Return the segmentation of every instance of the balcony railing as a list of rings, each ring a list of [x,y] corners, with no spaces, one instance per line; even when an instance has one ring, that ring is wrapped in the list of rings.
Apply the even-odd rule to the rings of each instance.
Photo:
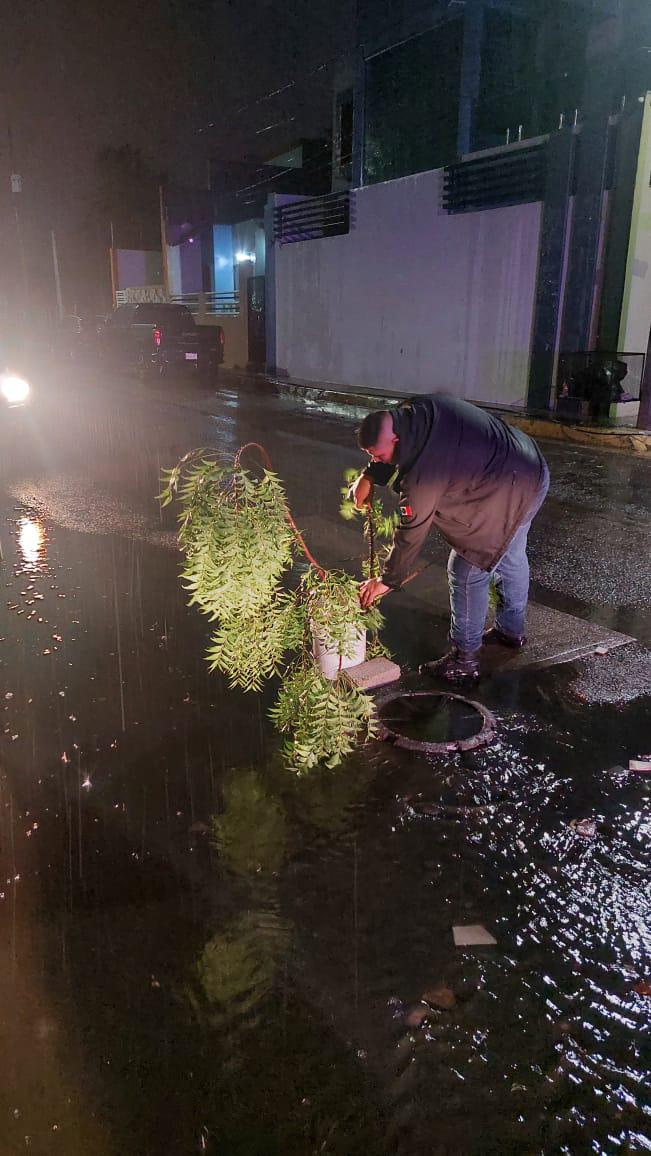
[[[166,296],[162,289],[155,295],[147,290],[130,290],[117,290],[115,296],[117,307],[126,304],[156,303],[156,302],[185,305],[194,316],[219,315],[235,315],[239,313],[239,293],[188,293]]]
[[[168,300],[172,303],[185,305],[194,316],[209,315],[237,315],[240,309],[238,292],[224,293],[205,293],[187,293],[176,295],[171,295]]]

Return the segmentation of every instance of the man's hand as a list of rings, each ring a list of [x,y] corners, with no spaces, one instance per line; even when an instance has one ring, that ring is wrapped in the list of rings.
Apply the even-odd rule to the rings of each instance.
[[[365,581],[360,584],[359,593],[359,598],[362,609],[367,610],[379,598],[389,591],[391,588],[383,583],[380,578],[373,578]]]
[[[359,509],[369,504],[372,498],[373,484],[371,480],[362,474],[356,480],[350,488],[350,492],[354,502],[355,506]]]

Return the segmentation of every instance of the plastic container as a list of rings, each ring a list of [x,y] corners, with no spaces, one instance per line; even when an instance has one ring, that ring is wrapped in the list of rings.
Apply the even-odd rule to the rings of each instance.
[[[347,653],[342,656],[340,645],[326,637],[313,634],[313,652],[316,663],[326,678],[333,680],[341,670],[347,669],[358,665],[364,662],[366,657],[366,630],[350,626],[344,649]]]

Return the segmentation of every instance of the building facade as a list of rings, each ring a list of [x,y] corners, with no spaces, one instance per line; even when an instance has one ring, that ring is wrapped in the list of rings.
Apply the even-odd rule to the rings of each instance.
[[[438,4],[359,1],[357,43],[338,71],[333,99],[332,194],[300,208],[278,198],[267,216],[268,274],[268,361],[293,377],[414,392],[444,387],[477,399],[547,408],[555,402],[564,367],[600,352],[605,362],[628,354],[628,392],[636,392],[651,314],[651,276],[646,276],[647,216],[644,209],[650,75],[651,6],[638,0],[599,0],[595,3],[476,0]],[[302,211],[316,228],[292,229]]]

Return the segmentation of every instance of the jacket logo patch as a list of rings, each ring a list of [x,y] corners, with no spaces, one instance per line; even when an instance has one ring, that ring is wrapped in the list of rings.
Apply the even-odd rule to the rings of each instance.
[[[413,511],[411,505],[407,503],[403,503],[405,504],[400,505],[400,513],[403,518],[409,518],[413,516]]]

